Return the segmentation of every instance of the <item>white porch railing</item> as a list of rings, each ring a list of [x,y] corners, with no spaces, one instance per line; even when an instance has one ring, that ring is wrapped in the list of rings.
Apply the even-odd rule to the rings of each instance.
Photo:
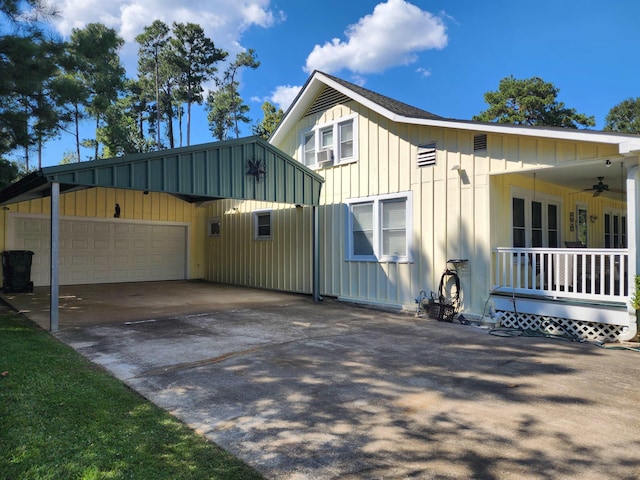
[[[590,301],[611,302],[628,304],[629,296],[628,273],[628,249],[544,248],[496,248],[493,252],[493,273],[492,277],[493,291],[518,295],[519,294]]]

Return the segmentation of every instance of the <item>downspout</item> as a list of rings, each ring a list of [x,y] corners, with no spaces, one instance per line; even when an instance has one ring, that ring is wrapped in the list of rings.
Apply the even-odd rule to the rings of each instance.
[[[319,223],[318,206],[313,204],[312,209],[312,282],[312,294],[314,302],[318,302],[321,300],[319,290],[320,279],[319,238],[319,232],[318,225]]]
[[[627,195],[628,251],[628,275],[629,295],[633,294],[631,290],[635,284],[635,275],[640,271],[640,267],[638,255],[640,235],[640,220],[639,216],[640,198],[640,167],[637,165],[630,168],[627,173],[626,186]],[[627,306],[629,317],[629,330],[623,333],[619,336],[619,340],[626,341],[633,339],[638,333],[638,320],[635,311],[628,302]]]

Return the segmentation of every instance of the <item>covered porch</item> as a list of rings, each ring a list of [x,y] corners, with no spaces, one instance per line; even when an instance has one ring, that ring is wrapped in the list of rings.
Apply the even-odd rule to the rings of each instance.
[[[553,334],[563,334],[587,340],[612,341],[635,339],[638,333],[636,312],[630,303],[635,291],[635,276],[637,271],[638,209],[640,202],[638,195],[639,171],[635,161],[626,163],[621,159],[610,169],[612,162],[596,162],[578,167],[536,170],[520,177],[528,177],[528,183],[508,178],[509,189],[501,188],[505,195],[498,201],[510,203],[510,221],[507,227],[495,229],[503,238],[492,238],[490,296],[497,320],[506,327],[538,330]],[[601,192],[595,186],[585,189],[591,179],[605,176],[608,171],[610,185]],[[497,184],[503,184],[510,175],[505,175]]]

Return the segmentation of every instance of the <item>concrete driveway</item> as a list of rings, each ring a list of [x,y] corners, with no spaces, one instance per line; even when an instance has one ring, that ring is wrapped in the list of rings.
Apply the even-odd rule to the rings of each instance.
[[[392,478],[555,479],[640,479],[640,353],[627,350],[607,350],[590,345],[540,338],[503,338],[489,334],[487,329],[352,307],[329,299],[314,305],[308,297],[201,283],[166,282],[125,286],[74,287],[62,295],[69,295],[56,336],[216,443],[273,479],[388,479]],[[38,293],[14,295],[12,304],[31,303],[30,315],[36,316]],[[99,302],[120,296],[119,308]],[[110,298],[109,287],[120,291]]]

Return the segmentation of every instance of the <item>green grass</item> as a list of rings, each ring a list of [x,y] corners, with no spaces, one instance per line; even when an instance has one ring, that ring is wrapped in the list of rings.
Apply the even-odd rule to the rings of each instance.
[[[11,313],[1,313],[0,319],[0,479],[11,479],[261,479],[260,475],[220,448],[201,437],[170,415],[147,401],[122,383],[19,315]]]

